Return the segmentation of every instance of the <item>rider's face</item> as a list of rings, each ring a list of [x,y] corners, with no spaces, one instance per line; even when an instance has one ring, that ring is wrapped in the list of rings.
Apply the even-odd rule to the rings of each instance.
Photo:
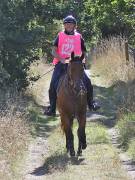
[[[64,27],[67,32],[71,32],[75,29],[76,25],[72,23],[66,23],[65,22]]]

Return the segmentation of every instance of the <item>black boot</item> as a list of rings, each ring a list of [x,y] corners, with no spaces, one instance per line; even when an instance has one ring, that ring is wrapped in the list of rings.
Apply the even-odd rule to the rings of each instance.
[[[56,112],[54,112],[50,109],[52,108],[48,108],[51,106],[47,106],[49,107],[45,110],[44,115],[49,116],[51,116],[55,117],[56,116]]]
[[[100,109],[100,104],[99,106],[98,102],[92,101],[88,103],[88,106],[91,111],[98,111],[96,110]]]
[[[55,117],[56,116],[56,112],[54,111],[52,111],[51,106],[49,106],[45,109],[44,114],[44,115],[51,116]]]
[[[44,115],[50,116],[54,116],[52,117],[56,116],[56,100],[57,96],[56,98],[56,93],[53,88],[50,88],[49,91],[49,96],[50,106],[49,106],[46,108],[45,109]]]

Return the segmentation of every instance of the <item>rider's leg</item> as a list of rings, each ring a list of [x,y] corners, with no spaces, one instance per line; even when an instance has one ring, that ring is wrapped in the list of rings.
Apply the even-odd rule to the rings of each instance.
[[[93,100],[93,87],[91,83],[91,81],[85,73],[84,71],[83,80],[86,86],[87,90],[87,100],[88,106],[90,110],[94,110],[95,111],[100,108],[99,104],[94,101]]]
[[[83,80],[87,89],[87,100],[88,104],[93,101],[93,87],[91,83],[91,81],[87,76],[85,73],[84,71]]]
[[[63,75],[65,68],[64,70],[64,65],[60,63],[59,63],[55,66],[54,70],[51,80],[50,86],[49,89],[49,97],[50,105],[46,112],[43,114],[50,116],[54,115],[55,117],[56,111],[56,106],[57,94],[56,92],[60,77]]]

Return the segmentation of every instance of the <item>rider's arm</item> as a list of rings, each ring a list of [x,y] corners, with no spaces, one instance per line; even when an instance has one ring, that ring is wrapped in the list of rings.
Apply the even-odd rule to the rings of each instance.
[[[58,59],[61,63],[66,63],[68,61],[65,59],[60,57],[57,52],[57,47],[55,45],[52,49],[52,53],[53,57]]]
[[[57,48],[58,47],[54,46],[52,48],[52,53],[53,57],[59,59],[60,60],[61,59],[57,52]]]

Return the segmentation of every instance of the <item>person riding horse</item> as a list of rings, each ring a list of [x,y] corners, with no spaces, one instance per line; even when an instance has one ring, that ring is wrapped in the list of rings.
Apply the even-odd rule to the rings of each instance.
[[[75,18],[73,16],[69,15],[70,16],[65,17],[63,21],[64,27],[64,31],[59,32],[54,42],[54,46],[52,50],[52,55],[54,56],[53,63],[55,66],[52,76],[49,89],[49,96],[50,106],[47,107],[44,113],[45,115],[50,116],[55,116],[56,114],[56,107],[57,93],[57,89],[59,81],[62,76],[66,71],[67,67],[67,63],[69,63],[71,54],[73,51],[76,56],[81,56],[81,54],[84,54],[86,60],[86,49],[84,41],[81,34],[76,31],[77,22]],[[84,73],[83,77],[83,81],[86,87],[87,91],[87,103],[90,110],[94,110],[95,111],[101,107],[94,101],[93,100],[93,87],[90,80],[86,74]]]

